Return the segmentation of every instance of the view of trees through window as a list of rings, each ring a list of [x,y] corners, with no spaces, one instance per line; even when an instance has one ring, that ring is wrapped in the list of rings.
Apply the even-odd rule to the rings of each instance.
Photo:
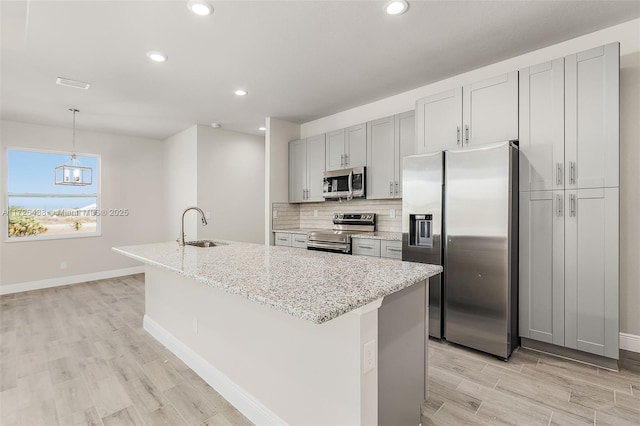
[[[84,186],[55,185],[54,168],[69,162],[70,154],[65,154],[9,149],[7,153],[7,181],[8,209],[3,213],[8,219],[8,235],[9,239],[49,236],[82,236],[98,233],[101,213],[99,207],[98,178],[99,156],[78,155],[77,158],[82,166],[93,168],[93,184]]]

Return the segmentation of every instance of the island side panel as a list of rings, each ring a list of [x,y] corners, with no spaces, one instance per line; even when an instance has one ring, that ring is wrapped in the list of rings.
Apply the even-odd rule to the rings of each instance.
[[[426,280],[384,298],[378,313],[379,333],[378,395],[379,399],[378,410],[379,426],[407,425],[420,425],[420,408],[426,397],[427,336],[428,332],[427,291]]]
[[[162,269],[146,265],[146,304],[145,329],[167,346],[251,420],[263,424],[377,424],[377,370],[363,373],[362,342],[377,337],[378,311],[361,309],[320,325],[305,321]]]

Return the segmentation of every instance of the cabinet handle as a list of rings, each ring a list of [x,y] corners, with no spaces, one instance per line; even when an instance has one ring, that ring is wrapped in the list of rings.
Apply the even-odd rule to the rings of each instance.
[[[393,196],[393,183],[391,180],[389,183],[390,187],[389,188],[389,195],[392,196]]]
[[[395,195],[397,196],[399,193],[399,183],[397,180],[395,183]]]
[[[556,182],[558,186],[562,184],[562,166],[560,162],[557,163],[556,172],[557,176],[556,177]]]
[[[457,126],[457,146],[460,147],[461,139],[461,131],[460,126]]]
[[[568,182],[572,185],[575,184],[575,162],[571,161],[570,164],[570,178],[569,176],[570,182]]]
[[[402,250],[400,249],[388,247],[387,250],[387,251],[396,252],[401,252]]]
[[[557,195],[557,210],[556,210],[558,218],[559,217],[561,217],[563,212],[562,211],[562,206],[563,204],[562,197],[561,195]]]
[[[468,147],[469,141],[469,125],[465,125],[465,138],[466,144]]]
[[[348,158],[348,154],[344,154],[344,162],[345,160],[344,166],[346,167],[348,164],[349,163]]]
[[[366,246],[358,245],[357,247],[361,249],[372,250],[373,248],[374,247]]]
[[[568,214],[572,217],[576,217],[576,197],[574,194],[570,194],[570,214]]]

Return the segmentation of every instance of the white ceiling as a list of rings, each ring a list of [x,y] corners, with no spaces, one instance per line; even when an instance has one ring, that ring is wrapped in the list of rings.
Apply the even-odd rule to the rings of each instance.
[[[640,1],[411,1],[408,13],[392,17],[383,12],[384,1],[214,1],[215,14],[201,18],[188,11],[186,1],[1,1],[1,113],[3,119],[70,127],[70,107],[78,107],[77,128],[163,139],[195,124],[221,123],[224,128],[256,134],[268,115],[300,123],[322,117],[571,38],[640,17]],[[88,92],[55,85],[56,76],[92,83]],[[151,49],[166,52],[170,60],[163,64],[151,63],[144,54]],[[237,98],[232,92],[240,86],[250,91],[246,98]]]

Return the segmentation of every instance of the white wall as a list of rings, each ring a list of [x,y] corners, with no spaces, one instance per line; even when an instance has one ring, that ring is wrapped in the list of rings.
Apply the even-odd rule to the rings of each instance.
[[[271,117],[268,117],[266,125],[265,150],[265,203],[264,207],[265,217],[265,244],[273,244],[272,221],[272,203],[283,202],[288,202],[288,142],[300,138],[300,125]]]
[[[638,308],[640,304],[640,223],[637,216],[640,211],[640,95],[640,52],[621,56],[620,69],[620,225],[620,327],[622,332],[640,336],[640,312]]]
[[[264,179],[265,173],[265,139],[264,137],[201,126],[197,126],[197,205],[206,212],[211,212],[212,217],[207,226],[202,226],[198,218],[197,238],[202,239],[217,238],[263,244],[265,223],[262,219],[265,193]],[[195,212],[187,213],[196,217]]]
[[[197,191],[197,126],[193,126],[163,141],[164,153],[163,161],[165,172],[162,180],[163,184],[164,205],[166,216],[163,241],[175,241],[180,235],[180,228],[182,212],[186,207],[198,205]],[[188,239],[196,239],[197,221],[196,212],[189,212],[185,217],[185,233]]]
[[[103,209],[116,208],[129,208],[130,214],[126,217],[103,217],[101,226],[103,235],[96,237],[38,241],[7,242],[1,241],[0,276],[0,285],[7,285],[60,278],[140,266],[138,262],[112,252],[111,247],[160,241],[163,237],[164,219],[162,176],[163,151],[161,142],[156,140],[82,131],[78,129],[76,139],[79,152],[101,155],[101,200]],[[3,168],[6,161],[5,147],[17,147],[58,151],[69,151],[71,139],[71,129],[7,121],[2,121],[1,131],[2,159]],[[3,194],[0,207],[5,208],[6,175],[3,171],[0,184]],[[60,261],[67,261],[67,269],[60,269]]]

